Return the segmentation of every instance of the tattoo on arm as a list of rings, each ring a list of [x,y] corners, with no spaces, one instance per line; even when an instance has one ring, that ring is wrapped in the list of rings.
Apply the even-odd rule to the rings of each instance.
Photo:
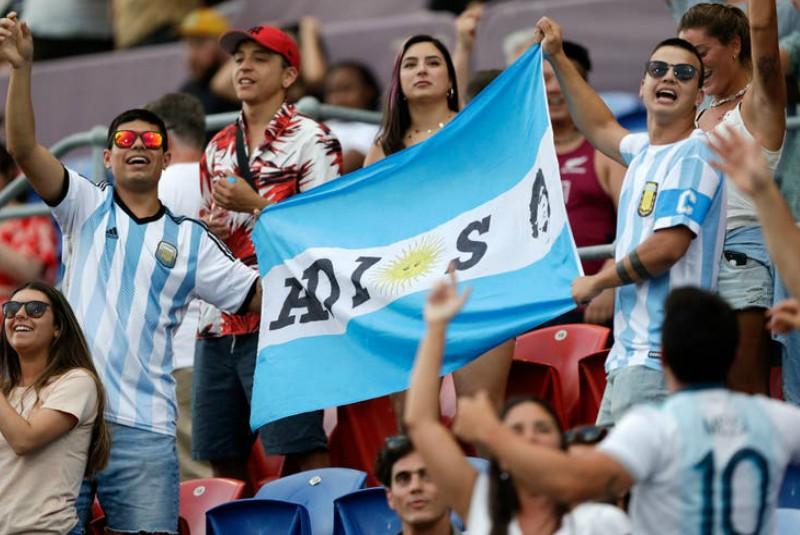
[[[636,250],[634,250],[629,256],[631,263],[632,267],[636,273],[641,279],[646,280],[652,278],[652,275],[648,271],[642,262]]]
[[[616,272],[618,276],[624,285],[630,284],[634,282],[633,278],[629,274],[624,264],[624,259],[616,263]]]

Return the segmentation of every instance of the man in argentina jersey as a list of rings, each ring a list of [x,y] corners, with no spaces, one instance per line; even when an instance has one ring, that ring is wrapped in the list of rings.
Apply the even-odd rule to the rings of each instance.
[[[111,426],[112,444],[109,464],[91,481],[84,482],[77,503],[79,516],[85,524],[95,491],[102,504],[111,532],[178,532],[178,470],[175,443],[176,411],[172,340],[191,300],[198,297],[227,310],[260,310],[261,295],[257,272],[234,259],[228,250],[200,222],[172,215],[160,202],[157,195],[158,179],[169,161],[165,124],[157,115],[145,110],[130,110],[115,118],[110,127],[104,157],[115,178],[115,185],[95,184],[66,168],[35,139],[31,91],[32,38],[29,30],[13,16],[0,20],[0,26],[12,35],[0,38],[0,57],[12,66],[7,101],[6,133],[10,150],[38,194],[50,205],[64,235],[64,291],[84,330],[94,360],[108,395],[105,414]]]
[[[686,285],[715,288],[724,235],[724,191],[721,173],[712,168],[708,161],[713,159],[702,132],[694,129],[694,113],[702,98],[703,68],[701,59],[692,45],[681,39],[667,39],[656,46],[647,63],[640,91],[648,116],[648,133],[631,134],[619,125],[597,94],[584,81],[562,50],[560,28],[551,20],[543,18],[537,27],[544,38],[542,45],[558,76],[575,122],[593,145],[610,157],[628,166],[619,200],[615,265],[610,263],[595,275],[580,277],[573,282],[573,296],[578,304],[586,303],[607,288],[616,288],[614,323],[615,341],[606,363],[607,383],[598,417],[598,424],[611,424],[636,402],[663,400],[666,391],[660,368],[660,331],[664,301],[671,288]]]
[[[627,413],[598,447],[574,456],[528,443],[500,423],[490,405],[483,400],[461,401],[454,429],[463,439],[484,444],[530,492],[542,493],[565,504],[620,497],[630,490],[631,500],[628,512],[635,535],[679,534],[683,535],[770,534],[775,531],[777,499],[787,465],[800,463],[800,408],[759,395],[738,394],[723,385],[737,352],[738,326],[734,312],[721,298],[704,290],[686,287],[672,291],[665,305],[662,360],[670,394],[664,404],[640,406]]]

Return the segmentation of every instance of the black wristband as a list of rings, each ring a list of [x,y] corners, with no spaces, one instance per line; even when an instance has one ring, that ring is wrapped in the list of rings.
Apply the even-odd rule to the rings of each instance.
[[[642,262],[636,250],[635,250],[628,256],[630,257],[631,265],[635,272],[641,279],[646,280],[652,278],[652,275],[648,272],[646,268]]]
[[[634,282],[632,278],[628,273],[625,267],[624,263],[624,259],[616,263],[616,272],[623,284],[630,284]]]

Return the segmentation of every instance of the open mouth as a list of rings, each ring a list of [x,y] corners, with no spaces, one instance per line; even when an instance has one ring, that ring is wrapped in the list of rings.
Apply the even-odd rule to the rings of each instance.
[[[140,155],[135,155],[130,157],[125,160],[126,164],[133,165],[146,165],[150,163],[150,160],[146,156]]]
[[[255,81],[249,78],[242,78],[237,81],[237,84],[241,87],[248,87],[256,83],[255,82]]]
[[[18,325],[14,327],[13,331],[16,332],[31,332],[32,328],[28,326],[22,325]]]
[[[673,102],[677,100],[677,93],[671,89],[663,88],[656,91],[655,96],[656,94],[656,100],[660,102]]]

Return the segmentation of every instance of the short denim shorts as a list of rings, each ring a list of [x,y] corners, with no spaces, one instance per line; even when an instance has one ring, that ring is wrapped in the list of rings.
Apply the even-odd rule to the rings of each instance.
[[[96,495],[105,514],[108,530],[125,533],[151,532],[178,533],[179,499],[179,474],[175,437],[109,422],[112,444],[108,465],[91,479],[83,482],[76,504],[79,517],[84,526],[88,525],[93,500]]]

